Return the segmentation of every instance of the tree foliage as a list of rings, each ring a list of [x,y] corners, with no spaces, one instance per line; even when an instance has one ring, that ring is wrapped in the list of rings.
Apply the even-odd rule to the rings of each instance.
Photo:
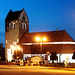
[[[58,58],[56,52],[52,52],[51,56],[50,57],[50,61],[51,59],[53,64],[54,62],[54,60],[58,60]]]
[[[75,50],[72,57],[72,59],[75,59]]]
[[[18,52],[14,51],[14,56],[13,54],[14,59],[18,59],[16,58],[20,59],[23,59],[23,55],[22,51],[16,51]]]

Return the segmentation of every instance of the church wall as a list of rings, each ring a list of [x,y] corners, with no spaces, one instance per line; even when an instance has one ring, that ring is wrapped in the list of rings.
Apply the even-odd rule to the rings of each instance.
[[[19,19],[19,20],[23,20],[23,15],[25,17],[25,21],[29,22],[28,21],[28,18],[25,11],[23,10],[24,11],[20,14]]]
[[[5,58],[7,61],[7,52],[8,54],[7,49],[10,49],[10,45],[13,45],[13,42],[15,42],[19,43],[23,37],[25,33],[28,33],[29,31],[29,20],[26,13],[25,14],[24,8],[18,17],[20,19],[16,20],[5,22],[6,23],[5,26],[6,27],[5,30],[6,31],[5,34]],[[25,26],[23,30],[22,28],[22,24],[26,24],[26,28],[25,30]],[[12,25],[12,27],[13,28],[9,29],[9,23],[13,24]],[[15,28],[14,30],[13,25],[15,22]],[[25,22],[23,19],[23,15],[25,18]],[[12,11],[12,13],[13,13],[13,12]]]
[[[19,23],[19,40],[21,41],[25,33],[29,33],[29,21],[27,16],[24,10],[23,10],[19,17],[20,22]],[[25,25],[26,24],[26,29],[24,28],[23,30],[22,28],[22,24]],[[25,17],[25,20],[23,20],[23,17]]]
[[[12,21],[7,24],[11,23],[13,23],[11,24],[15,23],[15,29],[13,29],[13,25],[12,25],[12,29],[8,29],[7,33],[6,31],[5,34],[5,57],[7,61],[7,49],[10,49],[10,45],[13,45],[13,42],[17,42],[17,39],[19,39],[19,21]]]

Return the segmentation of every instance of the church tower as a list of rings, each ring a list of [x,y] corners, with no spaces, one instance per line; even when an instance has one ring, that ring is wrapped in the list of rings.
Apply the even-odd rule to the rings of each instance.
[[[19,43],[23,37],[25,35],[23,34],[29,33],[29,20],[27,15],[24,9],[23,10],[12,12],[14,11],[10,10],[5,20],[5,58],[6,60],[11,59],[9,57],[11,54],[10,45],[13,45],[13,43]]]

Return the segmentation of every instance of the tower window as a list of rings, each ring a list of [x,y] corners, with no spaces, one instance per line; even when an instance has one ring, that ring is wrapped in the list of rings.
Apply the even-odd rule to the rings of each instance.
[[[17,39],[17,43],[19,43],[19,39]]]
[[[10,22],[9,25],[9,29],[12,29],[12,26]]]
[[[23,21],[25,21],[25,17],[23,13]]]
[[[13,29],[15,29],[15,22],[13,25]]]
[[[25,17],[23,15],[23,21],[25,21]]]
[[[22,23],[22,29],[24,29],[24,23]]]
[[[6,43],[7,45],[7,41],[6,39]]]
[[[25,24],[25,31],[26,29],[26,22]]]

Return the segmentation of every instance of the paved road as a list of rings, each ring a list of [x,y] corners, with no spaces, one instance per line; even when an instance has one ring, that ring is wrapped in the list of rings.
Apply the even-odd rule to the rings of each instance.
[[[75,75],[75,71],[68,71],[68,70],[56,70],[56,69],[52,69],[52,68],[36,68],[34,67],[34,68],[31,68],[31,67],[30,68],[29,67],[28,68],[13,67],[14,66],[10,67],[10,66],[5,66],[5,68],[4,67],[3,68],[0,68],[0,75]],[[2,67],[2,66],[1,66]]]

